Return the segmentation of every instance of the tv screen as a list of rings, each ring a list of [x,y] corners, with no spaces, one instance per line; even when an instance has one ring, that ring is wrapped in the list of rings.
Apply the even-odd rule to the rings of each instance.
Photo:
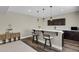
[[[78,30],[78,28],[76,27],[71,27],[71,30]]]
[[[59,19],[48,20],[48,26],[49,26],[58,25],[56,26],[61,25],[65,25],[65,18],[57,18]]]

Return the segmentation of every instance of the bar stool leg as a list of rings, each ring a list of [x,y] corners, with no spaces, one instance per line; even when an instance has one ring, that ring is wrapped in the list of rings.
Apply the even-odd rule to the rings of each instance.
[[[51,40],[49,38],[49,42],[51,48]]]
[[[44,49],[46,46],[47,39],[45,39]]]
[[[38,36],[36,36],[36,43],[38,43]]]
[[[34,42],[34,36],[33,34],[32,43]]]

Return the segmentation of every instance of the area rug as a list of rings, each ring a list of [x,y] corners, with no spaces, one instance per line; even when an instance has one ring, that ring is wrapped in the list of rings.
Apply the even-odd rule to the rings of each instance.
[[[36,43],[37,42],[32,42],[32,38],[24,38],[26,39],[22,39],[22,41],[30,46],[34,49],[38,51],[39,52],[56,52],[56,50],[54,48],[47,46],[44,48],[44,44],[40,42]]]

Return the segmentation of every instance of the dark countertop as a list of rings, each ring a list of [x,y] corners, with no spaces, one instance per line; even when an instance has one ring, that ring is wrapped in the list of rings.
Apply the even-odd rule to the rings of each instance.
[[[79,32],[79,30],[62,30],[64,31],[68,31],[75,32]]]

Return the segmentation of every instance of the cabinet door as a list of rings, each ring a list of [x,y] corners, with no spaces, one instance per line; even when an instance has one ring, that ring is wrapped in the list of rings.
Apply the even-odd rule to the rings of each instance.
[[[71,32],[71,38],[72,40],[79,41],[79,32]]]
[[[70,39],[70,32],[68,31],[64,31],[64,39]]]

